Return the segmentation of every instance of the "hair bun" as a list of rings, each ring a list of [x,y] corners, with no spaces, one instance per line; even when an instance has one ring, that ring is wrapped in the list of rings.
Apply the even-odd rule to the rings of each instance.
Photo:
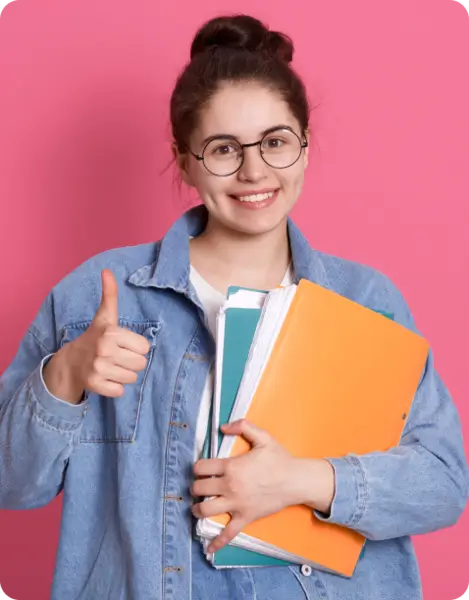
[[[263,53],[277,58],[288,63],[292,62],[294,50],[292,40],[285,34],[267,29],[263,23],[256,18],[245,15],[238,15],[227,17],[217,17],[204,24],[197,32],[192,43],[190,54],[191,60],[197,55],[202,53],[211,48],[229,48]]]

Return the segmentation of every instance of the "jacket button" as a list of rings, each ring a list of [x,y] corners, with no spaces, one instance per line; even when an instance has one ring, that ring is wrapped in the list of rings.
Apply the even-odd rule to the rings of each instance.
[[[309,565],[302,565],[301,568],[301,572],[304,576],[308,577],[311,575],[312,571],[312,567]]]

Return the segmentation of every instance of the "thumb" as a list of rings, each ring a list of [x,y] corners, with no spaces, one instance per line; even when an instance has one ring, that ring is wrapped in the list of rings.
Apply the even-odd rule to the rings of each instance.
[[[265,430],[258,427],[246,419],[243,419],[222,425],[221,430],[228,435],[241,435],[255,447],[264,446],[268,444],[272,439],[269,433]]]
[[[224,527],[220,534],[211,541],[207,550],[210,553],[214,553],[219,550],[223,547],[231,542],[242,530],[245,525],[244,521],[240,518],[232,518],[228,524]]]
[[[102,296],[100,305],[94,319],[103,324],[118,326],[118,286],[114,274],[108,269],[103,269],[101,273],[102,285]]]

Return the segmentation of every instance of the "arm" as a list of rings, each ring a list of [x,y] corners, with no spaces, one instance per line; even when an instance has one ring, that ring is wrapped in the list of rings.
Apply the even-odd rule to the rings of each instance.
[[[335,471],[335,492],[329,513],[314,512],[319,519],[357,530],[371,540],[381,540],[409,535],[423,534],[451,526],[457,522],[467,503],[469,486],[468,469],[464,448],[460,421],[456,407],[435,368],[433,352],[430,351],[427,361],[400,444],[387,452],[376,452],[360,456],[352,454],[342,458],[327,458]],[[416,332],[415,323],[403,298],[390,281],[386,279],[389,310],[395,313],[396,321]]]
[[[250,522],[279,511],[288,505],[305,504],[311,506],[319,519],[356,530],[372,541],[430,532],[453,525],[459,518],[467,502],[469,483],[467,462],[464,453],[460,421],[455,405],[434,367],[433,355],[430,351],[400,444],[387,452],[377,452],[361,455],[350,454],[342,458],[302,459],[293,457],[265,431],[244,420],[222,425],[223,433],[230,435],[242,435],[253,445],[250,452],[228,459],[201,459],[194,466],[195,481],[190,491],[195,497],[212,496],[216,498],[194,504],[191,512],[199,519],[229,512],[233,518],[210,545],[209,552],[215,552],[228,543]],[[397,290],[387,281],[389,288],[378,303],[394,314],[396,321],[415,331],[415,326],[405,303]]]
[[[68,460],[77,443],[85,412],[86,402],[74,404],[55,397],[46,386],[43,374],[44,367],[54,359],[54,370],[47,373],[55,393],[62,390],[72,398],[78,393],[68,380],[66,366],[67,362],[66,347],[57,352],[53,314],[52,298],[50,294],[43,304],[35,320],[26,333],[12,362],[0,378],[0,509],[23,509],[40,507],[48,503],[61,491]]]

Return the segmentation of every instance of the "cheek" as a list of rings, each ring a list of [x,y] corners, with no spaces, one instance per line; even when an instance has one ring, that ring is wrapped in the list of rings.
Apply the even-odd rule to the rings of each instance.
[[[232,182],[230,178],[224,178],[213,176],[207,173],[200,173],[194,174],[193,180],[194,184],[201,199],[215,198],[229,191],[232,187]]]
[[[294,192],[301,189],[303,184],[304,178],[304,171],[303,167],[299,164],[298,168],[292,167],[291,171],[283,173],[279,178],[281,185],[287,190]]]

